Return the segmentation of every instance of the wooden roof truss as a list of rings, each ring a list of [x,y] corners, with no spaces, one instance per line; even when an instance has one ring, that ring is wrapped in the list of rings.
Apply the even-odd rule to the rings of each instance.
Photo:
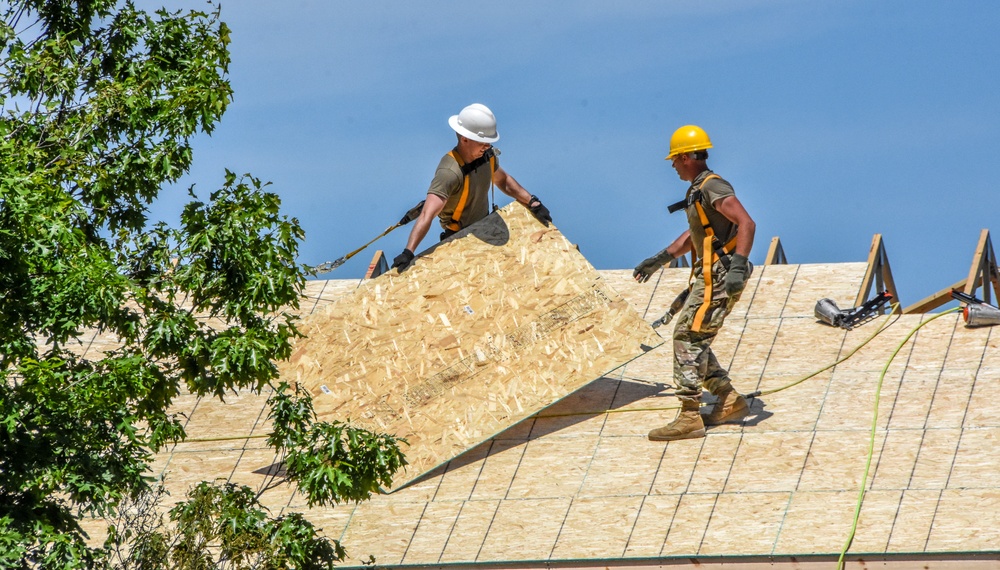
[[[889,261],[881,234],[875,234],[872,241],[867,263],[867,269],[855,302],[856,308],[862,305],[873,295],[872,288],[874,284],[875,289],[874,294],[887,290],[897,302],[891,306],[898,312],[899,305],[899,296],[892,275]]]
[[[904,309],[904,314],[926,313],[942,306],[952,300],[951,294],[952,290],[959,290],[969,295],[975,296],[976,291],[982,286],[983,300],[992,304],[994,298],[1000,300],[1000,273],[995,252],[993,247],[988,229],[982,229],[967,277]]]

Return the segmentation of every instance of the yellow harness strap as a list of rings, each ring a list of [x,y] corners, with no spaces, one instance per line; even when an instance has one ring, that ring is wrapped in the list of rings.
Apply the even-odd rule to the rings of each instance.
[[[447,226],[448,230],[457,231],[461,229],[460,219],[468,198],[470,183],[470,177],[467,173],[463,179],[463,189],[457,205],[452,215],[452,221]],[[465,163],[456,151],[450,151],[449,155],[453,157],[461,168]]]
[[[693,332],[700,332],[713,295],[712,267],[719,258],[713,247],[715,236],[714,230],[711,226],[699,196],[694,202],[695,207],[705,232],[705,236],[702,246],[702,258],[703,278],[705,282],[705,292],[702,304],[696,312],[692,326]],[[736,241],[735,237],[723,246],[723,252],[728,254],[735,249]],[[720,178],[717,174],[710,174],[702,181],[697,190],[699,191],[709,179]],[[694,274],[692,269],[692,278]]]
[[[461,195],[452,216],[452,221],[445,226],[452,231],[458,231],[463,228],[460,220],[468,199],[470,187],[470,180],[471,172],[464,174],[463,181],[463,187]],[[455,159],[461,170],[465,163],[457,152],[453,150],[447,153]],[[491,182],[492,184],[492,177],[495,170],[495,155],[491,155],[489,159],[490,166]]]

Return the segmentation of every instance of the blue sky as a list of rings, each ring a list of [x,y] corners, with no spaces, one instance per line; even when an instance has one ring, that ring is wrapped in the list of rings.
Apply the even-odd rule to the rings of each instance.
[[[715,145],[708,165],[731,182],[758,226],[751,262],[762,262],[771,238],[779,235],[790,263],[865,261],[873,234],[882,233],[902,302],[908,305],[965,277],[982,228],[1000,231],[1000,192],[994,186],[1000,148],[1000,4],[994,1],[932,2],[925,0],[809,2],[799,0],[665,1],[349,2],[321,0],[223,2],[222,15],[232,29],[234,103],[216,132],[195,141],[195,166],[182,183],[207,192],[221,184],[224,167],[272,182],[287,214],[298,218],[307,233],[300,260],[310,265],[340,257],[382,232],[424,196],[439,159],[455,142],[446,119],[471,102],[485,103],[497,114],[503,167],[548,206],[558,227],[598,269],[630,268],[666,245],[685,228],[683,216],[665,212],[687,189],[664,159],[672,130],[690,122],[706,128]],[[404,247],[409,225],[387,236],[326,277],[361,277],[377,248],[391,259]],[[157,206],[156,215],[175,220],[186,192],[176,188]],[[203,3],[170,0],[167,7],[201,8]],[[434,244],[431,232],[420,249]]]

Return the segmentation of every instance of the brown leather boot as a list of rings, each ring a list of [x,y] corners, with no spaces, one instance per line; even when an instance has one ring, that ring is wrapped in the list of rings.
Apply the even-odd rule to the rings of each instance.
[[[648,437],[650,441],[671,441],[675,440],[699,438],[705,437],[705,430],[701,415],[699,413],[699,402],[695,400],[681,400],[682,408],[677,417],[670,423],[663,427],[655,429],[649,432]]]
[[[717,394],[718,401],[713,407],[712,412],[703,416],[703,421],[705,425],[718,425],[738,421],[749,414],[749,405],[746,399],[732,388],[732,386],[729,386]]]

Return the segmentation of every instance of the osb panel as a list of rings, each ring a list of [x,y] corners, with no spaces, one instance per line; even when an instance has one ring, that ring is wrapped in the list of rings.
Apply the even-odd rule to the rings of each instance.
[[[807,459],[802,470],[801,478],[797,490],[802,491],[837,491],[857,488],[861,481],[861,477],[864,472],[864,462],[857,459],[866,457],[871,434],[861,431],[817,431],[810,446]],[[875,447],[876,451],[883,446],[884,432],[876,435]],[[868,474],[869,485],[873,474]]]
[[[676,511],[681,495],[650,495],[645,497],[624,553],[624,557],[646,558],[659,556],[663,548],[667,532]]]
[[[996,481],[991,477],[984,477],[983,473],[1000,474],[1000,455],[996,451],[1000,446],[1000,429],[994,428],[972,429],[963,430],[955,458],[947,484],[949,489],[986,488],[996,488]]]
[[[588,437],[553,437],[530,441],[521,459],[518,472],[508,490],[506,498],[525,498],[573,496],[579,491],[588,467],[597,447],[598,436]],[[547,473],[546,477],[539,477],[537,473]]]
[[[724,491],[731,471],[736,453],[740,445],[742,435],[738,433],[722,433],[710,438],[705,438],[701,454],[699,458],[691,482],[685,492],[692,493],[720,493]]]
[[[311,392],[318,417],[348,419],[362,426],[407,438],[408,470],[397,477],[397,485],[431,469],[562,398],[663,342],[624,298],[614,291],[554,226],[543,227],[523,207],[513,204],[425,252],[403,273],[392,272],[370,281],[305,319],[300,328],[309,337],[298,343],[282,377],[296,381]]]
[[[790,499],[790,493],[728,493],[719,496],[714,511],[718,513],[738,513],[738,516],[712,516],[706,536],[726,536],[726,541],[706,539],[699,554],[708,555],[729,555],[733,544],[740,544],[741,553],[749,555],[770,555]]]
[[[758,285],[755,290],[746,313],[747,318],[773,318],[781,316],[784,306],[798,270],[799,265],[771,265],[760,268]],[[755,270],[755,275],[759,272]]]
[[[601,439],[588,471],[583,485],[578,493],[579,497],[595,497],[617,495],[644,496],[648,493],[652,485],[657,469],[665,454],[665,448],[657,446],[645,445],[644,436],[630,437],[605,437]]]
[[[909,485],[910,489],[941,489],[946,487],[962,434],[962,429],[924,430],[920,450]]]
[[[812,433],[787,433],[773,432],[771,433],[744,434],[729,474],[725,489],[727,493],[760,493],[792,491],[796,489],[812,440]]]
[[[942,491],[926,547],[926,551],[970,551],[983,550],[995,552],[1000,548],[1000,491],[995,487],[991,489],[950,489]]]
[[[513,557],[526,560],[543,560],[550,556],[572,501],[566,497],[552,499],[534,499],[502,501],[496,512],[478,557],[478,562],[509,560]]]
[[[712,494],[705,494],[687,493],[682,495],[671,522],[662,553],[664,555],[685,555],[693,553],[700,553],[704,542],[707,529],[718,499],[718,495]]]
[[[415,531],[402,560],[404,564],[411,560],[436,560],[443,551],[463,504],[459,501],[438,501],[428,503],[426,508]]]
[[[751,403],[751,410],[756,414],[755,421],[763,422],[772,431],[790,431],[807,430],[809,434],[814,430],[828,392],[832,372],[826,371],[804,380],[802,374],[767,374],[764,381],[756,388],[767,390],[791,386],[783,390],[756,398]],[[736,383],[737,388],[745,390],[754,388],[753,384],[747,385]]]
[[[471,500],[505,499],[514,477],[519,468],[520,462],[526,449],[526,442],[518,440],[495,440],[491,446],[490,452],[483,465],[472,493]]]
[[[859,514],[857,531],[850,547],[851,552],[884,552],[887,547],[902,497],[902,492],[897,490],[885,491],[873,491],[869,490],[865,494],[861,510]]]
[[[851,526],[854,509],[857,499],[857,491],[844,487],[844,490],[836,491],[810,492],[801,491],[793,493],[778,536],[775,542],[774,552],[796,554],[840,552]]]
[[[438,501],[447,500],[465,500],[469,499],[483,468],[483,462],[490,450],[490,443],[484,443],[463,454],[456,460],[449,463],[448,468],[444,475],[438,480],[438,484],[435,489],[434,500]]]
[[[228,438],[248,437],[258,422],[267,417],[266,403],[270,394],[258,394],[247,390],[231,393],[226,395],[224,404],[219,404],[214,398],[206,397],[199,400],[197,405],[189,415],[185,428],[190,439],[210,439],[217,438],[224,441]],[[186,447],[186,451],[192,450]]]
[[[483,545],[486,535],[490,528],[500,501],[466,501],[463,505],[460,513],[449,535],[447,545],[439,556],[440,562],[451,562],[472,561],[476,560]],[[427,560],[438,561],[434,557]]]
[[[552,559],[573,559],[602,558],[610,554],[617,557],[625,551],[629,537],[642,503],[642,496],[619,497],[583,498],[575,500],[569,510],[552,553]]]
[[[370,501],[361,504],[356,508],[343,535],[343,543],[350,544],[349,557],[351,562],[357,563],[366,560],[369,555],[374,555],[380,564],[399,564],[408,548],[425,507],[424,503],[410,503]]]
[[[904,491],[900,500],[898,512],[893,520],[894,526],[886,550],[888,552],[918,552],[923,551],[931,528],[936,506],[940,496],[940,490],[919,490]]]
[[[666,446],[666,451],[658,469],[650,495],[661,495],[685,493],[692,481],[693,476],[700,457],[704,440],[670,442]]]
[[[851,309],[867,268],[867,263],[861,263],[823,264],[804,264],[800,266],[782,312],[782,316],[812,316],[817,301],[823,298],[830,298],[842,309]]]
[[[753,272],[746,282],[745,288],[741,295],[740,301],[736,304],[727,320],[727,325],[732,324],[735,319],[744,319],[748,318],[749,307],[753,305],[754,300],[757,296],[763,273],[763,267],[759,271],[755,268]]]

